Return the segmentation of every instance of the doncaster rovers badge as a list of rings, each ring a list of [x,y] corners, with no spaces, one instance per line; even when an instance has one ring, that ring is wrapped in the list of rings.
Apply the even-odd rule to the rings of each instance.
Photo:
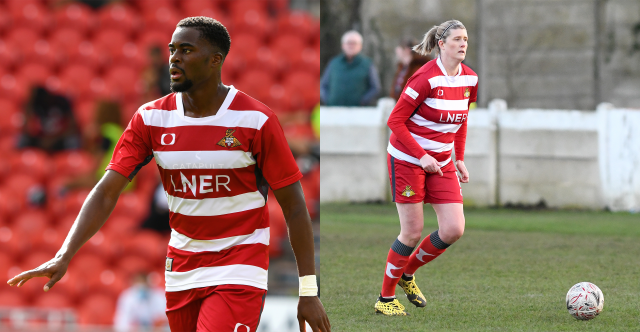
[[[235,147],[242,145],[237,138],[234,137],[233,134],[236,131],[232,129],[227,129],[225,135],[225,137],[220,140],[217,144],[217,145],[230,148]]]
[[[414,195],[415,195],[415,193],[411,188],[411,186],[406,186],[405,190],[403,191],[401,195],[406,197],[410,197]]]
[[[470,94],[469,88],[466,88],[464,93],[464,97],[467,98],[469,98]]]

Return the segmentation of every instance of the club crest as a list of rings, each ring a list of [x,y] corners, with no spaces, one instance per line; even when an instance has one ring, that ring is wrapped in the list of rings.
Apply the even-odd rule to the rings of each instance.
[[[469,98],[470,94],[470,92],[469,88],[466,88],[464,94],[464,96],[465,98]]]
[[[406,197],[410,197],[414,195],[415,195],[415,193],[411,188],[411,186],[406,186],[405,190],[403,191],[401,195]]]
[[[230,148],[235,147],[242,145],[237,138],[232,135],[236,131],[232,129],[227,129],[225,135],[225,137],[220,140],[217,144],[217,145]]]

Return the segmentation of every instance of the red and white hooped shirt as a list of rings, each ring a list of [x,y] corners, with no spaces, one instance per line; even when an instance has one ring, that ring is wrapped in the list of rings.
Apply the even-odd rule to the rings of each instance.
[[[387,150],[389,154],[395,158],[420,166],[420,158],[427,153],[436,159],[442,168],[451,161],[451,152],[455,145],[456,160],[463,160],[466,137],[469,103],[477,101],[478,74],[462,63],[456,76],[448,76],[439,56],[422,66],[408,81],[399,100],[393,110],[387,123],[392,132]]]
[[[180,291],[195,288],[225,284],[238,284],[267,289],[269,222],[266,200],[269,186],[274,190],[290,185],[302,178],[277,118],[268,107],[231,86],[227,96],[216,115],[202,118],[185,117],[181,93],[173,93],[141,106],[135,114],[116,146],[112,160],[106,169],[116,171],[131,180],[142,166],[155,159],[168,200],[172,232],[168,248],[165,277],[167,291]]]

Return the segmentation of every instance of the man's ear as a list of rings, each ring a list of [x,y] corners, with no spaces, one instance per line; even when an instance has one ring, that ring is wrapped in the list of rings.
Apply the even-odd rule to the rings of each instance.
[[[223,64],[224,60],[224,56],[221,53],[217,52],[211,56],[211,66],[215,67],[219,67]]]

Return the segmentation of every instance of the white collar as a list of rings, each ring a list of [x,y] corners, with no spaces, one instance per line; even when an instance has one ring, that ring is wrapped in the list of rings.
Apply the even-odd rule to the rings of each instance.
[[[193,123],[208,121],[217,119],[223,116],[227,112],[228,108],[232,102],[236,95],[238,91],[233,85],[231,85],[228,93],[218,111],[215,115],[201,118],[194,118],[185,116],[183,102],[182,97],[182,93],[176,93],[176,105],[178,114],[182,120],[189,122],[195,122]]]
[[[438,65],[442,72],[445,77],[452,77],[448,75],[446,70],[441,60],[440,55],[438,55],[437,61],[437,65]],[[460,63],[459,68],[457,75],[453,76],[454,77],[460,76],[462,71],[462,63],[461,65]]]

